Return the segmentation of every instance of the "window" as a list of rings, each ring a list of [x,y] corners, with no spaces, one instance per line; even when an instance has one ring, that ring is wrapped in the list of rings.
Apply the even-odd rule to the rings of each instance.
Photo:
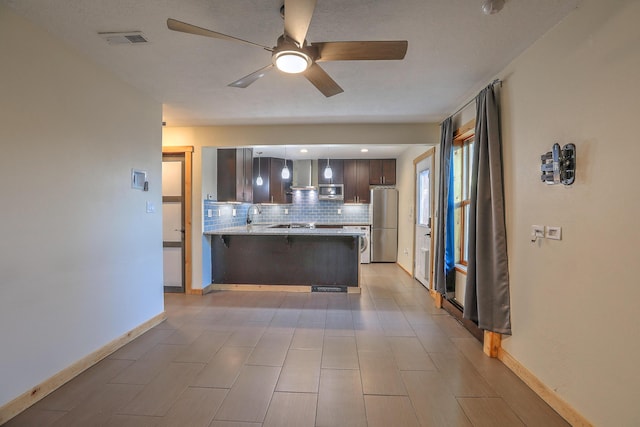
[[[454,141],[453,162],[454,184],[454,210],[455,232],[455,243],[456,263],[467,266],[468,262],[468,239],[469,233],[468,220],[470,212],[470,203],[471,173],[474,145],[474,136],[472,130],[470,136],[468,132],[458,137]]]
[[[431,209],[429,205],[430,201],[430,171],[429,169],[421,171],[419,175],[419,187],[418,191],[419,196],[418,199],[419,203],[418,208],[418,224],[427,227],[431,227]]]

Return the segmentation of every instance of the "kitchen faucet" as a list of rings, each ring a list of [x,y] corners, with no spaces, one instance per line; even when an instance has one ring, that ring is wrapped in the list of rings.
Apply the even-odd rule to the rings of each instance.
[[[262,207],[258,204],[253,204],[251,205],[250,205],[247,211],[246,222],[247,225],[250,225],[253,221],[253,219],[251,217],[251,213],[254,208],[256,209],[258,214],[261,214],[262,212]]]

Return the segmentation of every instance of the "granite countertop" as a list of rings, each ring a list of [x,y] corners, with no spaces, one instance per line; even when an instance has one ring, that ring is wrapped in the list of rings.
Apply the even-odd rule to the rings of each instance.
[[[288,228],[283,228],[277,224],[251,224],[253,225],[231,227],[210,231],[203,232],[207,235],[294,235],[323,236],[360,236],[365,235],[363,231],[356,229],[346,229],[335,227],[337,228],[308,228],[304,227]]]

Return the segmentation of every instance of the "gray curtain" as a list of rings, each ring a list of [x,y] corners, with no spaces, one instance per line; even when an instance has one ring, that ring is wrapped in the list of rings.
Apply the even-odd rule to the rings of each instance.
[[[436,233],[435,252],[435,290],[441,294],[446,296],[447,288],[447,283],[451,288],[452,282],[455,278],[454,267],[452,258],[453,252],[453,247],[446,242],[453,241],[453,235],[449,227],[447,227],[450,218],[452,218],[453,210],[448,208],[451,197],[449,190],[452,173],[450,169],[453,140],[453,127],[452,118],[450,117],[442,121],[441,128],[440,159],[439,180],[439,194],[437,208],[437,215],[438,219],[435,229]]]
[[[474,157],[473,156],[469,226],[469,255],[463,317],[475,321],[481,329],[511,335],[509,278],[506,239],[503,179],[499,110],[493,83],[480,92],[476,100],[477,106]]]

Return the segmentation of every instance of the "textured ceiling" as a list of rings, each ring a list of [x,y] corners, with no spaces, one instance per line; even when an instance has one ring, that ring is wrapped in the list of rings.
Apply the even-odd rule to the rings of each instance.
[[[487,16],[481,13],[482,0],[319,0],[306,38],[311,42],[357,40],[409,40],[407,56],[403,61],[372,61],[326,62],[321,65],[345,91],[327,99],[303,77],[287,75],[274,71],[245,89],[231,88],[226,85],[270,63],[270,53],[259,48],[227,41],[174,32],[167,29],[165,20],[170,17],[267,46],[274,46],[284,24],[278,11],[284,0],[64,0],[0,0],[16,12],[61,38],[76,49],[163,104],[164,120],[170,125],[281,124],[307,123],[438,122],[472,96],[512,60],[579,4],[579,0],[509,0],[499,14]],[[149,44],[110,46],[96,33],[106,31],[142,31],[149,40]]]

